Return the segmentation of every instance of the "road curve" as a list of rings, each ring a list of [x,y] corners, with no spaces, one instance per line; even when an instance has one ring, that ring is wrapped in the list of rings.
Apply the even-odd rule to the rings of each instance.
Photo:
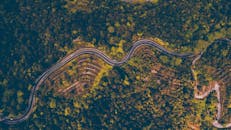
[[[142,46],[149,46],[157,48],[159,51],[167,55],[171,56],[182,57],[180,58],[194,57],[194,55],[189,53],[181,54],[173,52],[170,51],[161,46],[157,43],[153,41],[145,39],[141,40],[140,40],[134,43],[130,50],[127,54],[121,61],[117,61],[112,59],[105,54],[101,51],[97,49],[93,48],[84,48],[77,50],[71,54],[64,58],[53,66],[40,75],[35,81],[35,85],[32,88],[30,94],[28,105],[24,113],[14,118],[6,117],[4,117],[0,118],[0,122],[2,123],[11,125],[12,124],[16,124],[28,119],[32,112],[36,102],[35,100],[36,92],[43,83],[48,77],[50,75],[61,67],[63,66],[77,57],[84,54],[88,54],[95,55],[103,60],[110,65],[115,66],[119,66],[128,61],[130,58],[134,53],[136,49]]]
[[[194,92],[194,98],[197,99],[203,99],[207,97],[208,95],[214,91],[216,92],[217,102],[218,100],[217,107],[217,112],[216,117],[212,124],[217,128],[231,128],[231,122],[227,123],[229,124],[223,124],[225,123],[222,124],[219,120],[221,119],[222,111],[221,95],[220,88],[221,87],[217,81],[216,81],[213,86],[212,84],[212,89],[210,89],[201,94],[196,93],[198,90],[199,80],[197,78],[195,71],[196,65],[195,65],[198,60],[200,60],[201,57],[207,49],[207,48],[203,51],[196,57],[195,58],[192,63],[191,70],[193,75],[194,81],[195,79]],[[214,43],[217,42],[221,41],[226,42],[229,44],[231,44],[231,40],[227,38],[222,38],[224,39],[219,39],[214,41]],[[209,87],[208,85],[207,87]]]

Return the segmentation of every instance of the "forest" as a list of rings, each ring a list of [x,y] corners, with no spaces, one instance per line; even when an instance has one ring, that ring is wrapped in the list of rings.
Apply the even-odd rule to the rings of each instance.
[[[118,0],[65,0],[53,1],[35,0],[31,1],[9,0],[2,0],[0,6],[0,75],[0,117],[7,116],[14,117],[21,114],[27,106],[29,94],[36,78],[59,60],[82,46],[92,46],[101,49],[114,58],[121,59],[129,50],[134,41],[145,38],[157,40],[170,50],[181,53],[186,52],[197,54],[207,48],[207,50],[198,66],[202,68],[230,65],[230,44],[211,44],[215,40],[221,38],[231,38],[231,28],[230,11],[231,3],[227,0],[210,0],[202,1],[196,0],[190,1],[160,0],[156,2],[130,3]],[[193,98],[192,76],[190,70],[191,59],[183,59],[167,56],[152,48],[142,48],[137,55],[132,58],[128,63],[120,67],[106,67],[108,73],[101,73],[98,84],[85,95],[68,98],[55,94],[55,89],[46,90],[49,85],[44,84],[38,92],[36,109],[29,119],[23,123],[12,126],[0,124],[0,129],[117,129],[128,128],[159,129],[188,129],[194,127],[204,129],[212,129],[211,119],[214,115],[214,104],[216,100],[213,95],[204,100],[197,100]],[[210,79],[217,79],[199,69],[202,84],[207,84]],[[75,39],[80,39],[80,43],[74,43]],[[168,78],[179,86],[168,82]],[[211,116],[206,115],[210,111]],[[158,70],[158,75],[154,72]],[[224,58],[228,59],[223,62]]]

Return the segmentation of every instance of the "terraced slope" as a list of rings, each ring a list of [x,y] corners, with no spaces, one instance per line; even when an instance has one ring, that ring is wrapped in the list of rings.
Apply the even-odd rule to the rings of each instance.
[[[91,55],[85,54],[87,55],[82,55],[76,58],[72,61],[56,71],[51,74],[47,80],[45,86],[49,88],[49,89],[53,89],[56,94],[65,96],[66,97],[72,98],[88,93],[93,86],[98,83],[96,83],[96,79],[100,77],[100,73],[103,69],[107,69],[106,66],[108,66],[103,60],[93,55]]]

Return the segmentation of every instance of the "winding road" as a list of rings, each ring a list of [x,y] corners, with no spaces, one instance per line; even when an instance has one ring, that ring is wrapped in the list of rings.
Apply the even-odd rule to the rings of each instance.
[[[119,66],[128,61],[134,53],[136,49],[142,46],[147,46],[154,47],[158,50],[164,54],[171,56],[174,56],[184,58],[193,58],[192,64],[192,68],[191,69],[193,74],[194,74],[194,70],[195,64],[201,57],[205,51],[202,52],[198,55],[194,55],[189,53],[181,54],[173,52],[170,51],[161,46],[157,43],[153,41],[145,39],[138,41],[134,43],[130,50],[127,54],[121,61],[117,61],[107,56],[106,54],[99,50],[94,48],[84,48],[77,50],[71,54],[66,56],[60,61],[40,75],[35,81],[35,85],[33,86],[31,90],[27,108],[26,109],[22,114],[14,118],[8,117],[0,117],[0,123],[2,123],[10,125],[19,123],[29,118],[34,109],[34,107],[36,103],[35,96],[36,98],[36,92],[48,77],[50,75],[57,70],[80,55],[87,54],[95,55],[103,60],[107,63],[112,66]],[[231,127],[231,123],[228,124],[224,126],[219,123],[218,121],[220,118],[221,110],[220,106],[221,106],[219,97],[220,93],[218,84],[210,91],[205,93],[201,95],[196,94],[194,95],[196,99],[203,99],[213,91],[216,91],[219,103],[217,104],[218,108],[217,118],[213,123],[214,126],[218,128],[227,128]],[[231,42],[229,39],[219,39],[214,42],[216,42],[222,40],[228,41],[230,44]],[[196,83],[195,88],[196,90],[197,84],[197,83]],[[197,79],[193,79],[197,81],[198,83]]]
[[[105,54],[101,51],[97,49],[91,48],[84,48],[77,50],[71,54],[67,56],[53,66],[47,70],[36,79],[35,84],[32,88],[30,94],[28,105],[25,111],[22,115],[19,116],[14,118],[6,117],[0,118],[0,122],[7,124],[16,124],[28,119],[32,112],[36,102],[35,100],[36,92],[39,88],[44,82],[48,77],[50,75],[57,70],[63,66],[77,57],[84,54],[88,54],[95,55],[100,58],[104,60],[107,63],[112,66],[119,66],[128,61],[130,58],[134,53],[136,49],[142,46],[149,46],[157,48],[159,51],[167,55],[180,57],[184,58],[185,57],[193,57],[194,55],[189,53],[181,54],[173,52],[170,51],[161,46],[157,43],[153,41],[144,39],[142,40],[140,40],[134,43],[129,52],[121,61],[117,61],[112,59]]]
[[[208,90],[202,93],[196,93],[199,91],[197,87],[199,86],[199,80],[197,78],[195,71],[196,65],[195,65],[200,59],[204,53],[207,49],[207,48],[203,51],[196,57],[195,58],[192,63],[191,70],[195,81],[194,92],[194,98],[197,99],[203,99],[207,97],[211,92],[215,91],[216,92],[217,102],[218,100],[217,107],[217,111],[216,118],[213,122],[212,125],[218,128],[230,128],[231,126],[231,122],[230,122],[227,124],[222,124],[218,121],[221,119],[222,114],[222,110],[221,95],[222,95],[220,91],[220,87],[221,87],[219,83],[216,81],[215,80],[214,84],[211,84],[205,87],[209,88]],[[222,38],[224,39],[219,39],[214,41],[214,42],[218,42],[221,41],[226,42],[230,44],[231,44],[231,40],[226,38]]]

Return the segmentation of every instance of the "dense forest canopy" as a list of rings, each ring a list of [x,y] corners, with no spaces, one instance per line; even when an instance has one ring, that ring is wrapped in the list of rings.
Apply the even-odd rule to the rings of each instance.
[[[121,48],[126,53],[135,41],[142,38],[158,38],[168,43],[168,47],[177,52],[191,52],[196,54],[210,45],[215,39],[222,38],[231,38],[231,27],[230,13],[231,2],[227,0],[210,0],[202,1],[196,0],[190,1],[182,0],[178,1],[174,0],[161,0],[153,2],[145,2],[129,3],[117,0],[63,0],[55,1],[35,0],[31,1],[11,0],[2,0],[0,4],[0,90],[0,113],[4,113],[0,117],[9,115],[13,117],[23,112],[26,107],[31,88],[34,84],[35,79],[47,69],[63,57],[77,48],[73,40],[78,38],[82,41],[90,43],[97,48],[104,47],[110,52],[114,48]],[[196,126],[203,128],[212,128],[209,117],[205,116],[207,108],[203,106],[206,101],[195,101],[192,96],[193,88],[189,84],[185,84],[179,88],[173,88],[173,93],[167,95],[163,89],[169,85],[164,79],[162,87],[155,83],[145,84],[145,90],[141,91],[137,86],[143,86],[134,80],[142,79],[133,71],[135,70],[145,76],[146,71],[151,69],[154,63],[150,63],[150,66],[144,66],[142,61],[151,62],[143,57],[149,58],[144,54],[139,57],[131,59],[130,63],[118,68],[112,68],[108,73],[112,74],[108,76],[103,76],[94,94],[90,94],[86,97],[79,97],[71,99],[66,99],[61,96],[54,96],[52,91],[44,93],[46,85],[44,85],[38,93],[38,104],[34,113],[29,120],[13,127],[16,128],[30,128],[34,129],[39,128],[61,129],[92,128],[98,129],[121,128],[149,128],[162,129],[173,128],[177,129],[188,128],[192,123],[194,118]],[[171,58],[161,54],[154,49],[150,49],[156,54],[157,62],[174,70],[178,70],[175,74],[184,80],[193,80],[189,70],[190,60]],[[226,46],[219,46],[213,50],[214,45],[208,49],[207,57],[214,56],[209,60],[216,60],[220,58],[219,55],[221,53],[230,59],[230,53],[225,54]],[[1,124],[0,127],[5,128],[9,127]],[[164,70],[171,72],[166,67]],[[187,123],[183,120],[189,120]],[[211,53],[214,51],[218,53]],[[183,68],[183,70],[176,69]],[[112,86],[119,86],[115,88]]]

